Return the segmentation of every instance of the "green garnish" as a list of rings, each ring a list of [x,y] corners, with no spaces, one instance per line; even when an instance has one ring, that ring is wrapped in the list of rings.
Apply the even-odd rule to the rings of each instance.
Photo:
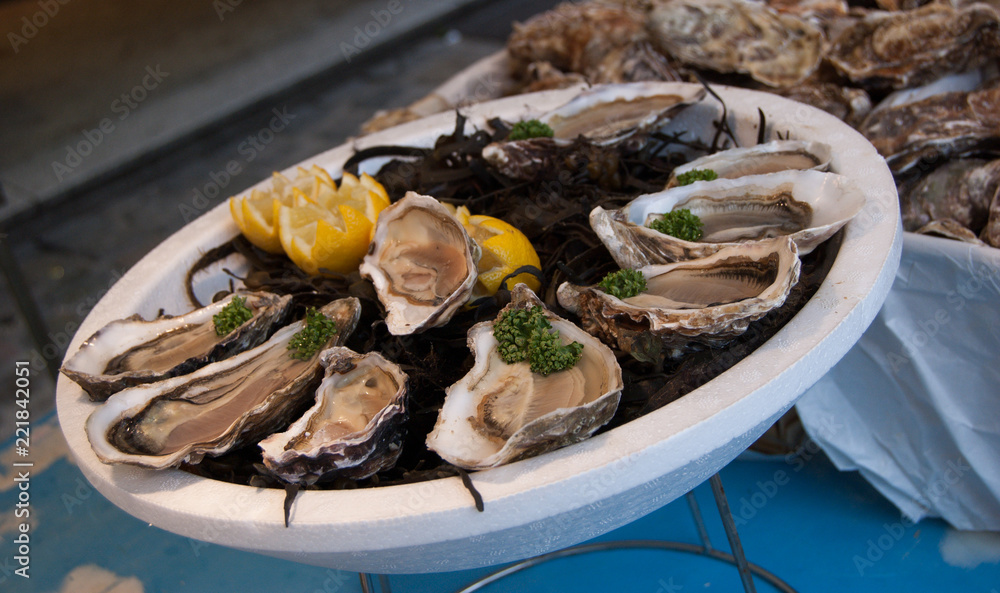
[[[336,323],[321,313],[315,307],[310,307],[307,311],[305,319],[305,326],[293,336],[288,345],[288,350],[296,350],[291,355],[294,359],[307,360],[324,347],[331,337],[337,333]]]
[[[629,269],[623,269],[616,272],[609,273],[600,281],[599,286],[607,293],[620,299],[636,296],[646,289],[646,279],[644,275],[637,270]]]
[[[690,184],[696,181],[709,181],[717,179],[718,177],[717,173],[713,170],[709,169],[694,169],[682,173],[676,176],[678,185],[682,186]]]
[[[688,209],[678,209],[666,213],[659,218],[650,222],[649,227],[661,233],[673,236],[686,241],[698,241],[702,236],[702,230],[703,224],[698,216],[694,214]]]
[[[253,317],[253,312],[245,304],[245,297],[234,296],[230,302],[222,308],[218,314],[213,315],[213,322],[217,336],[225,336]]]
[[[528,360],[532,372],[545,375],[570,368],[578,362],[582,355],[583,345],[577,342],[564,345],[560,344],[560,331],[552,329],[542,306],[534,306],[524,309],[512,309],[504,312],[494,325],[493,334],[499,343],[498,351],[502,359],[509,364]]]
[[[552,137],[554,133],[551,127],[543,123],[536,119],[532,119],[515,123],[512,128],[508,136],[508,140],[521,140],[540,137]]]

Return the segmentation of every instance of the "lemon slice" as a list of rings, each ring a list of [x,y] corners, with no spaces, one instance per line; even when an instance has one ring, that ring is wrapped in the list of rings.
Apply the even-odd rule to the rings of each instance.
[[[526,236],[517,228],[498,218],[482,215],[471,215],[465,206],[455,209],[456,216],[476,243],[481,247],[482,255],[477,265],[478,279],[473,291],[472,299],[494,295],[499,290],[502,280],[520,267],[529,265],[539,269],[541,264],[537,253]],[[537,277],[527,272],[507,279],[505,285],[507,289],[512,289],[517,283],[524,283],[534,291],[539,291],[540,283]]]

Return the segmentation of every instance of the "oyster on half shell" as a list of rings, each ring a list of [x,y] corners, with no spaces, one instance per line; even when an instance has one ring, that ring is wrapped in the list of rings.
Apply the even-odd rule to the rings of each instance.
[[[707,94],[704,88],[686,86],[681,89],[667,90],[659,83],[600,84],[582,92],[565,104],[538,117],[539,121],[550,126],[554,132],[551,138],[546,137],[494,142],[483,148],[482,157],[500,172],[514,179],[529,180],[537,177],[544,171],[552,168],[559,147],[571,146],[580,137],[598,146],[611,146],[637,135],[657,128],[687,106],[701,100]]]
[[[61,372],[81,386],[93,401],[105,401],[111,394],[123,389],[184,374],[262,343],[285,321],[292,297],[256,292],[231,295],[207,306],[180,316],[161,316],[148,322],[137,314],[108,324],[85,341],[77,352],[62,365]],[[245,305],[254,313],[252,318],[225,336],[217,336],[212,318],[229,304],[234,296],[245,297]]]
[[[199,460],[206,454],[214,456],[257,440],[286,424],[314,390],[322,375],[318,353],[305,360],[291,357],[288,346],[294,335],[306,326],[304,321],[297,321],[281,329],[262,345],[225,360],[208,365],[190,374],[127,389],[114,394],[91,414],[86,424],[87,435],[96,454],[104,463],[124,463],[159,469]],[[335,322],[337,331],[326,345],[340,345],[353,331],[360,315],[360,302],[354,297],[333,301],[319,311]]]
[[[847,177],[832,173],[793,170],[738,178],[701,181],[638,197],[620,210],[593,209],[590,216],[591,225],[621,268],[636,268],[709,256],[723,247],[778,236],[791,236],[801,254],[806,254],[831,236],[858,213],[866,202],[863,191]],[[651,220],[675,209],[688,209],[704,222],[702,238],[698,242],[687,241],[658,232],[646,226]]]
[[[726,246],[710,256],[671,264],[647,266],[638,270],[646,278],[647,289],[636,296],[620,299],[595,286],[585,287],[564,283],[557,290],[559,304],[580,316],[584,329],[626,352],[639,355],[650,350],[649,335],[657,338],[675,355],[698,346],[720,346],[746,331],[750,323],[783,304],[792,287],[797,283],[801,266],[794,240],[787,236],[751,243]]]
[[[401,453],[407,410],[406,402],[408,377],[398,366],[374,352],[362,355],[343,347],[333,347],[320,354],[320,363],[326,369],[325,376],[315,393],[315,404],[284,432],[272,434],[260,442],[264,464],[271,472],[287,482],[311,484],[339,477],[362,479],[393,466]]]
[[[720,178],[728,179],[791,170],[809,170],[826,171],[829,167],[832,154],[831,147],[825,143],[794,140],[777,140],[744,148],[732,148],[694,159],[675,168],[666,185],[667,189],[678,185],[677,176],[695,170],[711,169]]]
[[[581,359],[574,367],[545,376],[531,372],[528,362],[506,364],[497,352],[497,342],[493,335],[494,321],[477,323],[468,333],[468,344],[475,356],[475,364],[466,376],[446,390],[446,397],[434,428],[427,438],[427,446],[452,464],[467,469],[486,469],[529,457],[586,439],[611,419],[618,405],[623,384],[620,368],[614,355],[608,347],[572,323],[546,310],[545,315],[564,343],[576,341],[584,345]],[[518,284],[512,292],[512,302],[504,310],[542,306],[541,300],[523,284]]]
[[[386,324],[392,335],[404,335],[443,325],[468,301],[478,277],[477,266],[481,251],[458,220],[437,199],[410,191],[400,200],[382,211],[375,226],[372,242],[360,268],[360,274],[372,281],[379,298],[386,310]]]

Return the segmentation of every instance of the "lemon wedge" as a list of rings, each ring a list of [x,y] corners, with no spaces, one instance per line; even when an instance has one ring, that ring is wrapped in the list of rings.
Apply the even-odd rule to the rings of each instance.
[[[492,296],[498,291],[504,278],[523,266],[532,266],[540,269],[541,263],[536,251],[526,236],[517,228],[498,218],[482,215],[471,215],[467,207],[461,206],[454,210],[455,216],[482,250],[482,256],[477,264],[478,278],[473,291],[472,300],[485,296]],[[524,283],[534,291],[540,290],[540,282],[534,274],[522,273],[506,280],[505,287],[509,290],[519,283]]]

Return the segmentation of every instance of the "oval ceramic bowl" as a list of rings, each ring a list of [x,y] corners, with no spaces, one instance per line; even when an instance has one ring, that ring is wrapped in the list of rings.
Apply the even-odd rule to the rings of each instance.
[[[213,481],[175,470],[157,471],[102,464],[93,453],[84,432],[84,422],[95,406],[74,383],[60,376],[57,393],[59,419],[68,442],[84,474],[103,495],[130,514],[171,532],[218,544],[307,563],[356,571],[399,573],[449,571],[516,560],[572,545],[626,524],[686,493],[736,457],[847,352],[872,320],[889,290],[900,255],[901,233],[895,187],[883,160],[861,135],[826,113],[775,96],[741,89],[718,88],[728,108],[730,122],[742,145],[756,142],[759,107],[766,116],[770,132],[826,142],[835,147],[832,169],[857,180],[865,189],[868,202],[860,215],[847,225],[840,253],[818,293],[784,328],[758,350],[709,383],[661,409],[581,443],[531,459],[474,474],[473,478],[486,503],[480,514],[457,477],[416,484],[349,491],[308,491],[300,494],[291,510],[291,527],[284,527],[282,512],[284,492]],[[226,241],[238,232],[224,203],[178,232],[141,260],[108,293],[86,319],[68,350],[73,353],[85,337],[111,320],[138,312],[150,317],[161,308],[176,314],[188,309],[182,288],[184,272],[203,250]],[[454,129],[455,114],[444,113],[381,132],[316,156],[302,165],[320,164],[335,176],[355,148],[382,144],[431,145],[436,137]],[[465,110],[470,128],[496,116],[515,121],[564,103],[576,92],[571,90],[520,96],[480,104]],[[719,102],[709,98],[668,125],[707,137],[721,111]],[[369,161],[365,169],[372,172],[382,163]]]

